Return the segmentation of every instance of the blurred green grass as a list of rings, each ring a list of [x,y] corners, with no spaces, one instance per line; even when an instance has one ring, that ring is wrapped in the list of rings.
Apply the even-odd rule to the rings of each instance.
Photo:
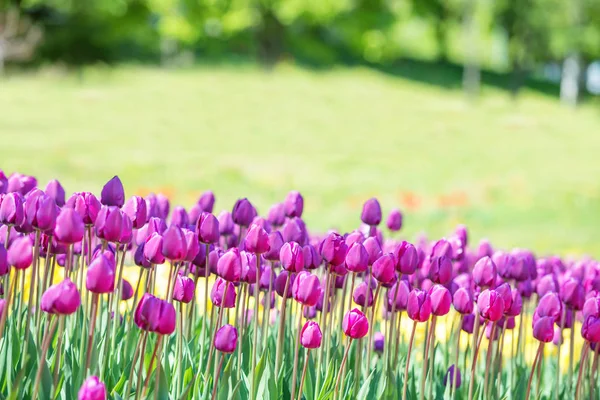
[[[305,218],[313,232],[331,228],[352,229],[358,225],[362,201],[377,195],[386,212],[396,205],[405,211],[405,235],[412,237],[422,230],[434,238],[449,233],[457,223],[467,223],[474,241],[486,236],[499,247],[527,246],[540,253],[600,255],[595,241],[600,231],[600,114],[593,104],[573,110],[561,106],[556,99],[526,90],[515,105],[505,92],[486,86],[477,105],[466,102],[461,91],[404,79],[361,67],[317,71],[284,64],[269,73],[253,65],[206,66],[174,71],[131,66],[114,69],[94,68],[86,70],[84,80],[51,72],[14,76],[0,83],[0,167],[8,173],[16,170],[37,176],[42,186],[51,178],[58,178],[69,193],[76,190],[100,191],[103,183],[116,173],[123,179],[127,195],[163,191],[177,204],[189,206],[205,188],[214,190],[217,197],[216,211],[230,208],[237,197],[247,196],[262,212],[292,189],[300,190],[305,197]]]

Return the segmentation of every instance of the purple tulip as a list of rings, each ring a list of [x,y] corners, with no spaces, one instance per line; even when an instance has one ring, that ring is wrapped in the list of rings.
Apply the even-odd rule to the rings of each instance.
[[[243,198],[236,201],[231,214],[234,223],[238,225],[246,227],[250,225],[256,214],[254,208],[247,198]]]
[[[445,256],[439,257],[434,257],[430,260],[429,267],[429,278],[435,283],[444,285],[450,282],[452,278],[452,262],[450,258]]]
[[[121,299],[122,301],[126,301],[132,298],[134,294],[134,292],[133,288],[131,284],[128,280],[124,279],[123,278],[121,282],[122,284],[122,288]]]
[[[107,394],[105,385],[96,376],[92,376],[87,378],[79,390],[78,395],[78,400],[107,400]]]
[[[215,196],[213,192],[209,190],[204,192],[203,192],[199,199],[198,200],[197,204],[200,206],[201,210],[205,212],[212,213],[213,211],[215,200]]]
[[[176,311],[172,304],[147,293],[145,293],[137,306],[134,317],[135,323],[143,330],[157,333],[163,335],[169,335],[174,332],[176,323]]]
[[[58,180],[54,179],[49,181],[45,189],[45,193],[51,198],[53,199],[57,206],[61,207],[64,206],[66,197],[64,189]]]
[[[313,270],[317,268],[321,265],[321,258],[319,254],[314,246],[310,244],[303,246],[303,252],[305,269],[309,270]]]
[[[233,353],[235,350],[237,345],[238,335],[237,329],[231,325],[227,324],[220,328],[216,333],[214,341],[214,345],[216,349],[224,353]]]
[[[580,281],[573,278],[569,278],[560,285],[560,297],[567,307],[576,310],[582,310],[585,300],[585,295],[584,288]]]
[[[492,259],[493,263],[495,264],[498,275],[505,279],[511,279],[511,274],[513,269],[516,262],[515,258],[510,254],[505,252],[499,251],[493,252]]]
[[[379,240],[375,237],[369,237],[362,243],[369,256],[368,262],[370,266],[382,255],[382,251],[381,246]]]
[[[172,261],[180,261],[186,258],[187,252],[187,243],[185,235],[182,230],[176,225],[172,225],[163,233],[163,243],[161,251],[165,258]]]
[[[176,206],[173,210],[171,217],[171,225],[175,225],[181,228],[187,228],[189,225],[189,217],[184,207],[180,206]]]
[[[274,282],[274,287],[276,292],[280,297],[284,297],[286,282],[289,272],[284,270],[277,276]],[[290,279],[286,296],[286,298],[290,298],[292,295],[292,288],[295,281],[296,275],[295,273],[292,273]]]
[[[410,318],[414,321],[420,322],[424,322],[428,320],[430,316],[432,311],[431,306],[431,300],[429,296],[426,292],[417,289],[413,289],[410,293],[408,298],[407,307],[407,313]]]
[[[40,307],[42,311],[52,314],[65,315],[69,315],[75,312],[81,304],[80,294],[75,284],[68,278],[59,283],[51,286],[41,295]]]
[[[277,203],[272,205],[268,213],[267,219],[274,227],[278,227],[282,226],[285,222],[286,215],[285,212],[285,208],[284,203]]]
[[[169,214],[170,208],[170,203],[168,197],[161,193],[159,193],[156,197],[156,211],[157,215],[156,216],[162,219],[166,220]]]
[[[234,233],[234,222],[231,213],[223,211],[217,216],[218,222],[219,233],[222,235],[230,235]]]
[[[588,316],[592,315],[598,317],[600,317],[600,297],[596,296],[592,297],[591,297],[586,300],[582,309],[583,320],[587,319]]]
[[[173,291],[173,299],[182,303],[189,303],[193,299],[195,292],[195,287],[194,282],[190,277],[178,275],[176,278]]]
[[[23,204],[24,200],[21,194],[16,192],[12,192],[2,196],[0,204],[0,223],[8,225],[21,225],[24,221],[25,217]]]
[[[396,265],[396,270],[402,274],[410,275],[414,273],[418,265],[419,261],[418,253],[415,247],[410,243],[403,241],[395,248],[394,253],[397,262]]]
[[[449,290],[445,287],[440,285],[435,285],[429,290],[428,294],[431,302],[432,314],[436,316],[441,316],[445,315],[449,312],[452,301],[452,297]]]
[[[301,271],[304,267],[304,260],[303,249],[298,243],[294,242],[288,242],[283,245],[280,251],[280,259],[282,267],[286,270],[290,272],[297,272]]]
[[[361,243],[357,242],[352,244],[347,253],[345,260],[346,268],[350,271],[356,273],[361,273],[367,270],[368,267],[369,255],[364,247]]]
[[[382,256],[375,261],[372,266],[372,274],[375,279],[380,283],[385,284],[393,282],[393,281],[396,276],[395,268],[396,260],[393,254],[389,253]]]
[[[345,314],[342,323],[342,328],[346,336],[347,336],[353,339],[359,339],[367,335],[369,328],[369,324],[368,320],[364,314],[359,310],[355,308]]]
[[[558,294],[550,292],[545,295],[541,298],[535,311],[533,319],[535,320],[542,317],[552,317],[555,323],[559,323],[562,315],[563,306]]]
[[[549,274],[542,277],[538,282],[536,286],[536,291],[539,297],[543,297],[546,293],[553,292],[557,293],[559,290],[559,285],[557,280],[554,274]]]
[[[473,279],[476,285],[484,288],[488,288],[493,286],[495,282],[497,274],[496,270],[496,266],[490,257],[486,256],[477,261],[473,269]]]
[[[458,369],[453,363],[448,369],[444,377],[444,386],[448,386],[448,383],[452,388],[455,384],[454,375],[456,371],[456,389],[460,388],[461,386],[461,375],[459,367]]]
[[[371,307],[373,303],[374,297],[373,290],[368,286],[366,282],[362,282],[354,289],[353,298],[354,302],[364,308]]]
[[[128,216],[132,223],[133,228],[138,229],[145,225],[147,221],[148,217],[147,212],[147,206],[145,200],[139,196],[132,196],[125,204],[123,208],[123,212]]]
[[[320,251],[321,255],[326,262],[332,266],[336,266],[342,264],[345,260],[347,252],[347,247],[343,238],[343,237],[336,233],[330,233],[325,239],[322,244]]]
[[[8,263],[18,270],[22,270],[26,269],[30,267],[33,261],[33,248],[31,240],[28,236],[23,236],[13,241],[8,250],[7,257]]]
[[[305,233],[303,224],[299,218],[295,217],[296,218],[289,219],[284,225],[282,230],[282,234],[284,242],[289,242],[294,241],[300,243],[305,243]]]
[[[55,202],[51,197],[44,194],[40,191],[40,195],[31,195],[26,199],[24,207],[25,217],[28,223],[34,228],[45,232],[48,231],[53,231],[55,226],[58,210]]]
[[[319,279],[316,275],[313,275],[306,271],[302,271],[297,275],[292,288],[292,295],[295,300],[305,306],[315,306],[319,299],[322,290]]]
[[[494,252],[492,247],[490,243],[486,238],[480,240],[476,254],[477,254],[477,260],[486,256],[490,257],[492,256]]]
[[[217,274],[221,277],[227,281],[232,282],[239,282],[241,277],[242,269],[242,264],[241,260],[240,251],[236,248],[234,248],[229,250],[219,258],[217,265]]]
[[[5,248],[3,244],[0,243],[0,276],[2,276],[7,275],[10,271],[11,264],[10,263],[8,259],[8,253]]]
[[[600,342],[600,318],[592,315],[589,315],[584,321],[581,330],[582,337],[586,340],[592,343],[596,343]]]
[[[66,201],[66,207],[75,209],[82,219],[84,224],[89,226],[94,224],[102,206],[100,202],[92,193],[86,192],[82,192],[78,193],[75,193]]]
[[[383,333],[379,332],[379,331],[374,333],[373,340],[373,348],[375,352],[382,353],[384,350],[385,338],[383,334]]]
[[[395,297],[395,309],[396,311],[405,310],[407,306],[409,293],[412,289],[410,283],[406,280],[398,280],[389,290],[387,295],[388,301],[388,307],[391,311],[394,300]]]
[[[217,243],[219,239],[219,230],[220,224],[218,219],[212,214],[204,212],[200,216],[196,224],[196,231],[198,235],[198,238],[201,243],[208,244]]]
[[[361,215],[361,221],[367,225],[371,226],[375,226],[379,225],[382,219],[382,213],[380,204],[376,198],[371,198],[364,203]]]
[[[473,333],[474,329],[475,315],[473,314],[467,314],[463,316],[463,317],[461,325],[461,329],[465,332],[471,334]]]
[[[552,341],[554,337],[554,319],[551,317],[542,317],[533,321],[533,336],[538,340],[545,343],[548,343]]]
[[[3,194],[7,192],[8,186],[8,179],[5,174],[4,171],[0,170],[0,194]]]
[[[237,296],[236,292],[235,287],[232,282],[229,282],[221,278],[217,278],[211,290],[210,296],[213,304],[218,307],[229,308],[235,307],[236,298]],[[225,292],[224,303],[223,302],[223,298]]]
[[[143,247],[143,254],[145,259],[152,264],[161,264],[165,262],[165,258],[162,252],[163,244],[164,243],[163,238],[159,233],[154,233],[147,238],[145,243]]]
[[[321,347],[322,337],[322,333],[319,324],[315,322],[311,321],[307,321],[304,325],[300,333],[300,342],[302,346],[309,349],[313,349]]]
[[[114,260],[112,261],[107,257],[103,255],[99,255],[91,262],[86,274],[86,287],[91,293],[102,294],[114,292],[115,268]]]
[[[115,176],[107,182],[104,186],[101,192],[101,204],[108,206],[115,206],[120,208],[124,205],[125,201],[125,195],[123,185],[118,176]]]
[[[473,311],[473,297],[471,291],[467,288],[460,288],[454,292],[453,301],[453,305],[457,312],[461,314],[471,314]]]
[[[85,228],[83,220],[79,213],[75,209],[69,208],[62,208],[56,220],[56,224],[54,230],[54,236],[59,243],[72,244],[81,241],[83,238]]]
[[[269,241],[269,236],[265,230],[258,225],[252,224],[247,233],[244,244],[247,251],[257,254],[262,254],[268,252],[270,248]]]
[[[98,215],[95,224],[96,236],[109,242],[118,242],[122,235],[123,218],[127,218],[118,207],[111,207],[103,206]]]
[[[497,322],[503,316],[504,310],[504,302],[502,296],[498,292],[494,290],[487,289],[480,293],[478,297],[477,302],[479,309],[480,315],[485,319],[493,322]]]
[[[401,212],[397,209],[393,209],[388,216],[386,224],[389,230],[393,232],[399,231],[402,227],[403,217]]]
[[[284,207],[285,215],[290,218],[297,217],[301,217],[303,212],[304,202],[302,195],[297,191],[290,191],[284,201]]]

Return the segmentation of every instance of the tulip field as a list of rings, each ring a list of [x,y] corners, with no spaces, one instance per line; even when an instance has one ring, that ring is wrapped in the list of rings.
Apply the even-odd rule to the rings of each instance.
[[[440,239],[401,240],[406,217],[399,209],[383,210],[377,198],[364,199],[354,230],[318,232],[303,220],[304,203],[312,200],[295,190],[263,211],[243,196],[228,209],[216,212],[214,192],[206,191],[188,209],[173,205],[165,195],[129,196],[118,175],[109,180],[99,192],[67,192],[56,178],[45,184],[30,175],[0,172],[0,399],[242,399],[599,399],[598,368],[600,333],[600,263],[590,258],[568,259],[523,248],[503,249],[486,240],[472,243],[467,226],[458,225]]]

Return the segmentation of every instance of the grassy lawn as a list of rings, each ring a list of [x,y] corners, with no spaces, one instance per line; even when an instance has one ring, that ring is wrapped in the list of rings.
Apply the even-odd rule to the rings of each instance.
[[[270,74],[252,66],[202,67],[191,70],[173,71],[136,67],[87,71],[84,80],[47,73],[13,77],[0,83],[0,167],[8,173],[16,170],[37,176],[43,186],[49,178],[57,177],[69,192],[82,189],[99,192],[103,183],[116,173],[123,179],[128,195],[162,191],[179,204],[190,206],[201,191],[211,188],[217,194],[217,211],[230,208],[237,197],[246,196],[263,211],[293,188],[305,194],[305,217],[312,230],[351,229],[357,225],[362,201],[376,195],[386,211],[396,205],[406,212],[404,235],[412,236],[423,230],[435,238],[448,232],[458,223],[467,223],[475,240],[485,236],[500,247],[530,247],[541,253],[588,253],[600,257],[596,244],[600,233],[600,117],[597,107],[585,106],[575,111],[562,107],[556,99],[526,91],[517,104],[510,102],[506,93],[486,86],[482,100],[475,106],[466,103],[460,91],[421,83],[362,68],[343,68],[326,71],[313,71],[283,65]]]

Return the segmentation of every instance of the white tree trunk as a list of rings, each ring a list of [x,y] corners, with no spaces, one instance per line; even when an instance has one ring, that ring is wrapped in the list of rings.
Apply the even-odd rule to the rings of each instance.
[[[582,66],[581,61],[577,53],[573,53],[564,60],[561,77],[560,90],[560,94],[561,102],[570,106],[576,106],[578,101],[580,84],[582,77]]]

